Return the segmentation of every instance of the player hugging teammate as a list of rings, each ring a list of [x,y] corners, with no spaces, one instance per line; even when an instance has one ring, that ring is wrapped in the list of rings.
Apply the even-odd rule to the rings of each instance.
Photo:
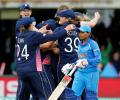
[[[56,21],[52,19],[48,20],[43,23],[41,23],[41,26],[36,28],[35,25],[34,20],[35,22],[34,18],[30,17],[31,13],[31,11],[29,17],[25,17],[28,15],[24,13],[30,10],[31,10],[29,6],[30,5],[26,4],[22,5],[20,15],[24,16],[18,20],[16,24],[16,29],[19,30],[15,32],[17,37],[16,42],[17,47],[16,52],[16,61],[18,77],[19,81],[18,86],[17,96],[17,100],[29,100],[29,95],[32,94],[33,100],[47,100],[51,93],[52,93],[55,84],[54,82],[54,78],[51,76],[53,75],[51,67],[50,56],[51,56],[50,51],[56,52],[59,53],[59,60],[57,70],[57,74],[58,80],[57,85],[63,77],[64,75],[61,71],[62,67],[66,64],[68,63],[72,63],[76,62],[79,58],[77,52],[80,41],[78,34],[78,28],[75,27],[75,25],[80,27],[80,25],[86,24],[91,26],[91,27],[95,26],[99,18],[99,14],[97,13],[96,13],[94,18],[91,20],[87,22],[81,21],[79,19],[78,23],[74,23],[77,15],[75,13],[72,9],[68,9],[59,11],[57,11],[56,16],[58,20],[56,24]],[[76,97],[80,98],[79,97],[76,93],[75,89],[73,87],[75,86],[71,81],[71,85],[65,89],[64,93],[62,94],[60,99],[63,100],[73,100],[73,99],[77,100]],[[58,43],[56,44],[55,40],[56,41],[57,39]],[[88,63],[90,62],[87,59]],[[72,89],[71,90],[71,86],[72,84]],[[27,9],[27,11],[25,10],[23,9]],[[27,93],[28,90],[28,95]]]

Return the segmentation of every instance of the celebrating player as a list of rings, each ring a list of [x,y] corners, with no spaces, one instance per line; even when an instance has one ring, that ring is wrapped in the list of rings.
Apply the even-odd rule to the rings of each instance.
[[[86,96],[85,100],[98,100],[98,90],[99,74],[97,65],[100,63],[101,59],[101,55],[100,50],[98,44],[94,40],[90,38],[91,28],[87,25],[82,25],[79,29],[79,37],[81,41],[80,42],[78,48],[78,54],[79,60],[77,62],[76,66],[78,66],[78,68],[76,72],[75,71],[74,79],[72,87],[72,89],[75,93],[76,97],[77,95],[79,99],[80,98],[83,91],[85,88]]]
[[[67,31],[72,30],[74,29],[73,25],[69,25],[62,29],[62,30],[55,32],[54,33],[49,35],[34,31],[34,25],[32,23],[32,19],[29,17],[24,17],[23,19],[22,17],[19,23],[21,25],[18,25],[19,27],[20,32],[16,41],[17,48],[16,57],[16,62],[18,78],[20,79],[20,83],[19,84],[23,83],[27,85],[25,88],[29,88],[29,90],[35,98],[35,100],[43,100],[41,99],[47,100],[46,91],[47,91],[44,87],[44,83],[42,79],[43,77],[41,73],[42,69],[39,46],[39,44],[49,41],[55,40],[60,37],[65,35],[66,33],[67,35]],[[18,98],[18,100],[23,100],[23,98],[22,97],[26,94],[21,94],[21,98]],[[44,30],[39,30],[42,32],[46,32],[49,30],[42,29]]]
[[[31,17],[32,11],[31,6],[28,4],[21,4],[20,7],[20,18],[27,17]],[[19,22],[19,19],[16,23],[16,37],[19,32],[18,26]],[[36,25],[36,21],[34,17],[32,17],[33,22],[31,23],[34,25]]]
[[[57,71],[58,77],[58,82],[60,82],[64,75],[61,71],[61,69],[64,65],[68,63],[72,63],[76,61],[78,58],[76,50],[77,50],[77,46],[79,42],[79,38],[78,38],[76,30],[71,30],[73,31],[68,31],[67,34],[62,37],[61,36],[58,40],[58,46],[60,50],[60,54],[59,55],[60,57],[57,70],[59,71]],[[65,10],[64,10],[57,12],[57,16],[59,19],[58,23],[61,25],[61,26],[55,29],[55,33],[56,32],[62,29],[71,23],[72,19],[73,21],[75,17],[74,12],[73,10],[69,9]],[[68,100],[70,99],[70,95],[73,93],[70,88],[67,88],[63,94],[62,93],[61,99],[64,100]],[[67,94],[67,95],[64,94],[68,93]]]
[[[55,87],[55,83],[54,78],[55,80],[53,73],[52,60],[53,60],[51,56],[52,56],[53,53],[52,50],[54,42],[55,41],[50,41],[42,44],[40,44],[41,58],[43,69],[42,73],[44,77],[43,81],[44,79],[45,81],[45,85],[47,89],[47,94],[46,92],[47,96],[48,98],[50,96],[52,92]],[[48,31],[49,30],[51,29],[53,32],[56,27],[56,21],[52,19],[48,19],[50,20],[47,20],[43,22],[38,24],[37,27],[39,29],[44,27],[45,25]]]
[[[30,17],[32,13],[31,6],[28,4],[21,4],[20,7],[20,17],[21,18],[17,20],[15,29],[16,35],[16,39],[17,37],[20,32],[19,27],[20,23],[20,19],[23,18],[26,17]],[[24,87],[26,87],[26,84],[25,83],[21,83],[23,82],[18,79],[18,84],[19,82],[17,92],[17,100],[19,98],[20,99],[21,98],[23,100],[29,100],[30,96],[30,93],[28,89]],[[33,17],[31,17],[33,25],[37,24],[36,23],[35,18]]]

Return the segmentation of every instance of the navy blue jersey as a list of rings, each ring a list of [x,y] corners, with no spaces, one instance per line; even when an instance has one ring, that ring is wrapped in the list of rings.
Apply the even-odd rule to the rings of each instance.
[[[38,29],[39,29],[45,25],[49,25],[45,28],[48,28],[48,31],[50,29],[54,31],[54,30],[57,26],[57,24],[55,20],[53,19],[47,19],[49,20],[43,21],[43,22],[38,24],[36,27]],[[50,50],[48,50],[44,52],[43,53],[41,49],[41,56],[42,64],[50,64],[51,62],[51,57],[52,51]]]
[[[41,71],[41,60],[40,55],[39,44],[50,41],[55,40],[61,36],[65,35],[66,34],[66,30],[63,29],[61,30],[60,31],[56,33],[55,34],[55,31],[53,35],[48,35],[33,31],[25,31],[24,33],[20,33],[19,32],[18,37],[16,41],[17,48],[16,51],[16,59],[17,71],[22,71],[26,72],[33,71]]]
[[[70,31],[65,35],[59,38],[58,41],[59,46],[60,50],[60,58],[59,63],[62,64],[71,63],[75,62],[78,58],[77,51],[79,42],[79,38],[77,33],[76,30],[71,30],[73,31]],[[68,25],[66,22],[63,26],[57,28],[55,31],[56,32],[62,29]]]

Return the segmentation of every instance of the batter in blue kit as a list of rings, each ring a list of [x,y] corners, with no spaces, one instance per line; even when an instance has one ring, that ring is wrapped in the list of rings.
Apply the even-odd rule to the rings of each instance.
[[[73,79],[72,90],[76,93],[74,94],[79,97],[78,98],[78,100],[80,100],[79,98],[80,98],[83,91],[85,88],[86,95],[85,100],[98,100],[98,87],[99,77],[99,73],[97,65],[100,63],[101,59],[101,55],[99,47],[97,43],[97,42],[90,38],[91,28],[87,25],[83,25],[78,29],[79,33],[79,37],[81,41],[80,42],[78,48],[78,54],[79,60],[76,62],[78,62],[77,67],[78,65],[78,68],[74,75],[74,81]]]

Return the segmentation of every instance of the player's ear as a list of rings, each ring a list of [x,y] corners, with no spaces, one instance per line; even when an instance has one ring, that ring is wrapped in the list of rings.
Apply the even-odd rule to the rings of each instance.
[[[32,15],[32,10],[30,10],[30,11]]]

